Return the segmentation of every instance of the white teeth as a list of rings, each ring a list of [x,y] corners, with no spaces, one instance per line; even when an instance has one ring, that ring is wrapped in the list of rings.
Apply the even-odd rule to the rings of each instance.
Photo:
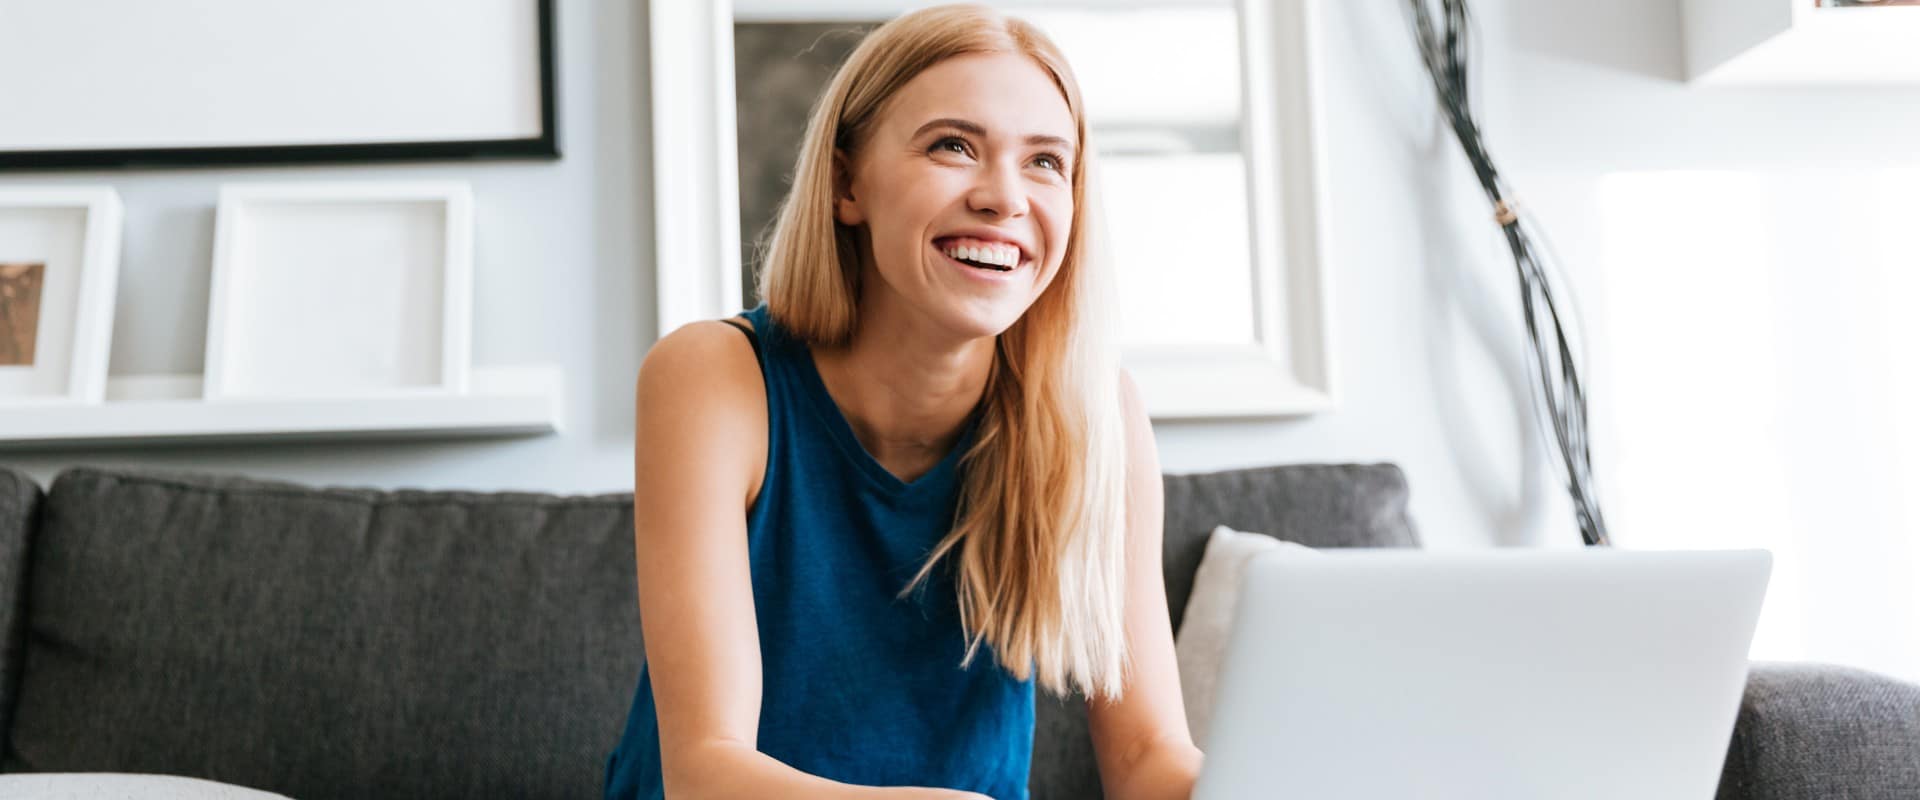
[[[998,267],[1018,267],[1020,263],[1020,247],[1000,246],[981,246],[977,247],[947,247],[944,252],[958,259],[966,259],[987,265],[998,265]]]
[[[1018,266],[1020,259],[1020,253],[1017,247],[1002,245],[988,245],[986,246],[959,246],[947,248],[944,253],[950,257],[1011,268]]]

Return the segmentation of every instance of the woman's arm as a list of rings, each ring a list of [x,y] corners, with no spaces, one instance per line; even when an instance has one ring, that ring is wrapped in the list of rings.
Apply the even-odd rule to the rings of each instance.
[[[1189,798],[1198,776],[1203,755],[1194,745],[1187,727],[1162,574],[1163,488],[1155,444],[1147,415],[1131,376],[1122,371],[1121,382],[1128,451],[1127,565],[1126,631],[1133,665],[1119,702],[1088,701],[1089,722],[1104,791],[1111,800],[1168,800]]]
[[[638,599],[657,716],[666,796],[681,800],[713,798],[978,798],[971,794],[943,790],[852,786],[801,772],[756,750],[762,676],[749,567],[745,510],[764,468],[767,442],[766,399],[758,365],[744,337],[725,323],[714,321],[688,324],[655,344],[646,355],[636,385],[635,474],[635,534]]]

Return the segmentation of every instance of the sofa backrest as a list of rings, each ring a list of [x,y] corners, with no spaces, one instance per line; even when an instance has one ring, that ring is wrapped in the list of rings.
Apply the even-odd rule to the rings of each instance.
[[[7,602],[0,619],[24,607],[24,636],[9,638],[7,670],[19,683],[0,771],[151,772],[207,778],[303,798],[582,797],[599,793],[606,755],[619,736],[643,656],[635,603],[631,494],[562,497],[535,493],[314,488],[283,482],[183,472],[77,468],[60,473],[42,501],[31,481],[0,485],[0,580],[25,568],[25,603]],[[1165,562],[1172,618],[1178,623],[1208,532],[1218,523],[1322,547],[1415,545],[1403,475],[1393,464],[1284,466],[1166,477]],[[1099,786],[1082,706],[1041,696],[1032,781],[1035,799],[1098,797]],[[30,520],[38,503],[40,523],[9,534],[7,509]]]
[[[1163,545],[1165,575],[1171,619],[1178,627],[1209,535],[1220,524],[1245,532],[1255,532],[1317,548],[1374,547],[1418,547],[1420,541],[1408,511],[1409,489],[1404,473],[1395,463],[1364,464],[1294,464],[1166,476]]]
[[[29,550],[38,521],[43,493],[38,484],[25,474],[0,466],[0,636],[5,636],[0,642],[0,732],[9,729],[24,654],[24,606]]]
[[[0,770],[167,773],[223,781],[301,798],[585,797],[598,795],[604,755],[618,734],[637,676],[641,656],[634,585],[631,494],[570,498],[536,494],[318,488],[235,477],[77,468],[62,472],[48,489],[42,526],[32,549],[24,672]]]

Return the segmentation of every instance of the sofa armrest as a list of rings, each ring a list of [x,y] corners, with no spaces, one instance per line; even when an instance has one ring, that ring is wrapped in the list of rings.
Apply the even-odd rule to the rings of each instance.
[[[1920,686],[1860,669],[1813,663],[1753,662],[1716,797],[1720,800],[1791,800],[1827,798],[1854,800],[1896,800],[1920,797]]]

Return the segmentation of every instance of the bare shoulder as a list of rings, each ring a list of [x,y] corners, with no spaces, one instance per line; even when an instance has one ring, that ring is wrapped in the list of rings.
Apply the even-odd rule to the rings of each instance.
[[[661,338],[648,350],[638,374],[635,401],[637,466],[643,468],[647,462],[705,467],[701,471],[740,477],[749,502],[756,493],[765,462],[767,424],[765,388],[752,346],[739,328],[718,319],[689,323]]]
[[[1138,385],[1130,373],[1122,367],[1119,371],[1119,384],[1120,404],[1123,422],[1130,440],[1144,437],[1150,442],[1152,438],[1150,418]]]
[[[1137,384],[1129,372],[1122,367],[1119,374],[1120,403],[1122,419],[1127,445],[1129,471],[1135,481],[1144,481],[1152,487],[1157,487],[1161,476],[1156,445],[1149,415]]]
[[[718,320],[705,320],[686,324],[658,340],[645,354],[639,376],[639,389],[644,395],[649,389],[670,391],[675,395],[697,394],[700,400],[732,405],[729,401],[751,399],[739,395],[764,395],[759,368],[751,345],[741,331],[732,324]]]
[[[704,320],[683,325],[660,339],[647,351],[640,369],[637,391],[642,402],[651,399],[677,407],[718,406],[722,411],[749,408],[764,409],[765,392],[758,363],[751,344],[741,330],[726,321]]]
[[[1130,421],[1136,417],[1145,418],[1144,404],[1140,397],[1139,386],[1129,371],[1123,367],[1118,370],[1119,376],[1118,380],[1120,391],[1122,409],[1126,417]]]

